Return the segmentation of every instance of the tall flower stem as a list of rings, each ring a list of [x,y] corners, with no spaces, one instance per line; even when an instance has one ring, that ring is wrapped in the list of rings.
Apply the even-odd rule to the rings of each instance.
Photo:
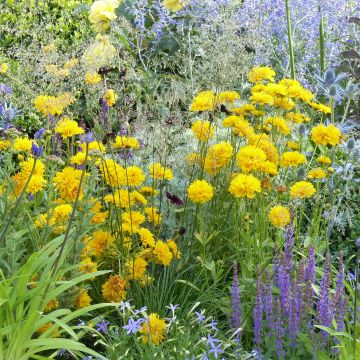
[[[295,61],[294,56],[293,43],[291,25],[290,6],[290,0],[285,0],[286,7],[287,25],[288,38],[289,54],[290,62],[291,78],[295,80]]]
[[[54,263],[52,270],[52,277],[56,273],[58,266],[66,245],[69,235],[72,223],[74,219],[75,214],[77,205],[80,195],[83,181],[84,181],[86,171],[86,167],[88,158],[88,153],[89,147],[87,143],[86,145],[86,151],[84,164],[83,169],[79,183],[79,187],[77,192],[72,211],[63,241],[58,255]]]
[[[35,155],[33,166],[23,189],[19,197],[18,197],[10,217],[1,233],[0,238],[0,245],[4,239],[9,227],[13,220],[21,201],[23,197],[30,182],[32,176],[35,170],[36,165],[37,161],[37,157]]]

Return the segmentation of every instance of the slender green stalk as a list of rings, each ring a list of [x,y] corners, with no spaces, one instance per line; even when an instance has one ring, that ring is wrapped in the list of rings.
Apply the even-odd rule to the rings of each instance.
[[[69,235],[72,223],[74,219],[75,214],[77,205],[80,195],[83,181],[84,181],[86,170],[86,166],[88,158],[88,153],[89,147],[87,143],[86,145],[86,149],[85,160],[83,165],[84,167],[81,176],[78,189],[74,203],[72,211],[63,241],[58,255],[54,263],[52,270],[52,277],[56,273],[58,266],[66,245]]]
[[[295,80],[295,61],[294,56],[293,43],[291,27],[290,5],[290,0],[285,0],[286,6],[287,26],[288,38],[289,54],[290,62],[291,78]]]
[[[34,163],[28,178],[22,191],[19,197],[18,197],[12,212],[9,219],[0,235],[0,245],[4,239],[9,227],[13,220],[21,201],[23,196],[24,195],[29,184],[32,176],[35,170],[36,165],[37,161],[37,157],[34,157]]]

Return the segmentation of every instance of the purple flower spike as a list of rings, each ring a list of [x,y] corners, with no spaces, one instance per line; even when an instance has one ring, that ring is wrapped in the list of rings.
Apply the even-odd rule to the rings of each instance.
[[[263,312],[262,293],[262,289],[261,276],[258,276],[256,283],[257,293],[255,301],[254,312],[254,341],[259,351],[260,351],[260,347],[262,342],[263,328]]]
[[[281,303],[279,299],[277,299],[275,305],[275,335],[276,335],[275,339],[276,351],[277,355],[279,358],[285,355],[285,350],[284,352],[283,344],[284,330],[282,324],[283,324],[282,317],[281,307]]]
[[[304,280],[306,285],[305,288],[305,308],[308,309],[311,307],[313,295],[314,295],[314,291],[311,285],[315,283],[316,267],[315,250],[313,245],[311,244],[309,248],[309,251],[308,256],[306,261],[305,276]]]
[[[231,324],[234,329],[238,329],[241,325],[241,301],[239,283],[238,275],[238,271],[236,261],[234,261],[233,266],[233,281],[231,289],[231,295],[232,311]]]
[[[265,303],[265,310],[266,316],[267,326],[269,330],[269,336],[274,334],[274,324],[273,305],[272,286],[269,272],[265,273],[266,278],[266,282],[264,287],[265,297],[264,295]]]
[[[35,142],[33,142],[31,148],[31,154],[35,157],[41,157],[43,154],[43,150],[42,146],[38,146]]]
[[[324,272],[323,276],[321,280],[319,294],[319,298],[317,304],[317,319],[318,323],[324,326],[329,327],[331,326],[332,318],[332,306],[330,296],[330,256],[328,253],[326,256]],[[321,331],[324,343],[326,343],[329,335],[326,331],[322,330]]]

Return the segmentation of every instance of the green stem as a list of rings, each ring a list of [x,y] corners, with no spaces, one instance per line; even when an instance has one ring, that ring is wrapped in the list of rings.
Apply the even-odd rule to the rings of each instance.
[[[295,79],[295,61],[294,56],[293,43],[291,27],[290,5],[290,0],[285,0],[286,6],[287,26],[288,37],[289,53],[290,60],[291,78],[294,79]]]
[[[37,157],[34,157],[34,161],[33,166],[30,173],[28,178],[22,191],[19,197],[18,197],[13,210],[10,216],[10,218],[8,222],[6,224],[0,236],[0,245],[4,239],[9,227],[13,220],[17,210],[19,206],[23,196],[30,182],[32,176],[35,170],[37,159]]]

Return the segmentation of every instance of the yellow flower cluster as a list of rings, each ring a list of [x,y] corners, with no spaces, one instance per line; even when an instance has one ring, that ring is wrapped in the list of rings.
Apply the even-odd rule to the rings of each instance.
[[[158,314],[154,313],[151,313],[146,320],[142,325],[140,332],[142,334],[141,338],[144,343],[150,343],[158,345],[163,341],[165,337],[166,325],[166,321],[160,318]]]
[[[78,126],[77,122],[73,120],[66,116],[61,119],[57,124],[54,129],[55,133],[57,133],[61,135],[63,139],[66,139],[75,135],[79,135],[84,133],[84,129]]]
[[[111,21],[115,20],[117,17],[115,13],[116,8],[119,6],[120,2],[119,0],[96,0],[92,5],[90,10],[89,19],[94,26],[97,31],[103,31],[108,29],[110,25]]]
[[[57,97],[53,96],[49,96],[41,95],[35,98],[34,103],[36,110],[46,116],[50,115],[54,116],[57,115],[61,115],[66,107],[72,104],[74,101],[73,97],[69,93],[65,93]]]

